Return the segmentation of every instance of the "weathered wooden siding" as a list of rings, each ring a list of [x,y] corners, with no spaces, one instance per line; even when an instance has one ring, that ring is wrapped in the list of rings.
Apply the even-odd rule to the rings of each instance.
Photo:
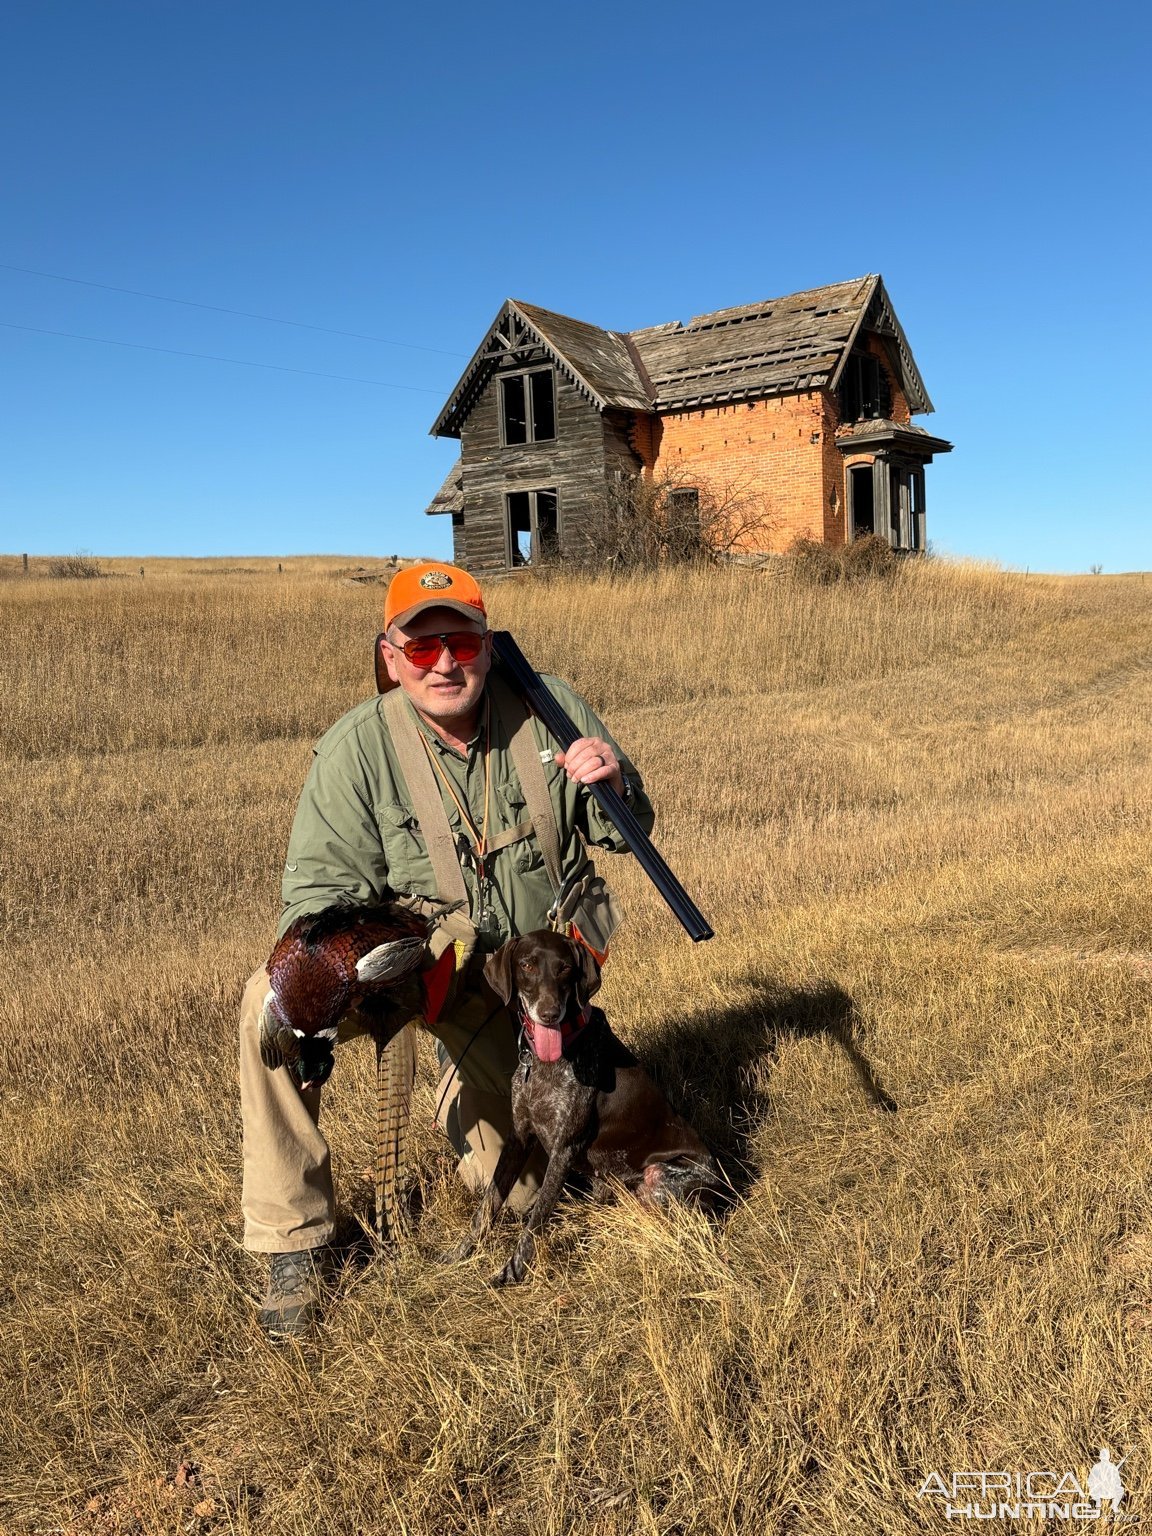
[[[464,569],[468,569],[468,555],[466,525],[464,515],[460,513],[452,513],[453,563]]]
[[[478,572],[506,569],[506,493],[556,488],[559,501],[559,524],[562,547],[578,537],[583,522],[602,496],[605,482],[605,439],[599,411],[557,369],[555,373],[557,438],[539,443],[503,447],[500,414],[499,371],[495,372],[461,428],[465,527],[462,541],[457,532],[456,555],[468,569]],[[539,366],[549,363],[541,351]]]
[[[606,410],[602,418],[604,439],[605,465],[606,472],[610,478],[617,473],[632,477],[639,474],[643,466],[634,446],[637,418],[635,414],[616,410]]]

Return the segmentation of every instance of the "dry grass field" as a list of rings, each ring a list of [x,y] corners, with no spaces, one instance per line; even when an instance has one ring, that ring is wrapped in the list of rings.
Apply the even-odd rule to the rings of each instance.
[[[349,1234],[337,1294],[315,1346],[270,1348],[253,1322],[261,1271],[239,1247],[234,1018],[243,981],[270,949],[283,847],[313,738],[368,690],[382,590],[338,579],[334,561],[140,562],[104,562],[107,580],[55,581],[0,569],[1,828],[0,1088],[4,1117],[0,1262],[0,1524],[7,1533],[502,1536],[892,1533],[974,1528],[919,1491],[928,1476],[974,1469],[1087,1473],[1102,1444],[1125,1462],[1126,1511],[1152,1524],[1152,906],[1148,877],[1152,812],[1152,585],[1139,577],[1048,579],[928,562],[889,582],[820,589],[745,570],[624,582],[522,581],[492,588],[493,621],[593,700],[643,770],[658,809],[657,843],[718,931],[712,943],[691,946],[627,858],[608,868],[631,913],[604,980],[609,1015],[720,1151],[742,1197],[720,1222],[686,1211],[665,1220],[631,1204],[563,1207],[530,1284],[505,1292],[485,1288],[509,1229],[464,1267],[431,1265],[471,1212],[433,1128],[430,1049],[416,1090],[416,1154],[424,1208],[413,1242],[394,1261],[374,1258],[360,1232],[371,1206],[371,1047],[346,1046],[325,1103]],[[1025,1515],[987,1523],[1012,1532],[1069,1527]]]

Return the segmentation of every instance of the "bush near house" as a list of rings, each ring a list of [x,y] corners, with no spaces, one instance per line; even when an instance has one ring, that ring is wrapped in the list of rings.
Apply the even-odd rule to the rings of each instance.
[[[624,477],[609,483],[563,550],[555,541],[543,549],[537,565],[566,567],[593,573],[601,569],[615,574],[675,566],[718,563],[759,540],[766,545],[774,525],[761,496],[746,487],[729,482],[713,487],[688,486],[676,477],[666,475],[655,478]]]
[[[783,558],[784,569],[793,579],[813,585],[831,585],[873,579],[892,580],[901,572],[904,562],[886,540],[873,535],[864,535],[846,545],[835,547],[808,539],[797,539]]]

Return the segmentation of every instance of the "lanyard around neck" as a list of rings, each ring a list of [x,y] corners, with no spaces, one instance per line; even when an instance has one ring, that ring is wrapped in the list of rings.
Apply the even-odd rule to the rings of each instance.
[[[427,737],[421,733],[424,748],[435,770],[446,787],[460,815],[464,825],[471,833],[477,857],[482,864],[488,850],[488,837],[490,810],[491,742],[491,715],[490,700],[485,693],[484,796],[483,829],[478,829],[466,805],[462,800]]]

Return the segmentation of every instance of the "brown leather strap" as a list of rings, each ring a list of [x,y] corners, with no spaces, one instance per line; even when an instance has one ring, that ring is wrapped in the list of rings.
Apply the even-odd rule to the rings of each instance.
[[[427,846],[439,897],[445,901],[468,900],[449,819],[424,743],[403,690],[395,689],[382,698],[385,717],[409,793],[411,808],[418,821]],[[535,833],[553,889],[559,891],[561,883],[560,845],[557,824],[529,711],[524,701],[499,676],[489,675],[488,684],[491,700],[508,736],[513,767],[520,782],[530,820],[492,839],[488,851],[495,851]]]
[[[489,839],[486,850],[490,853],[497,851],[533,836],[535,830],[532,821],[525,821],[512,828]]]
[[[383,696],[383,709],[399,764],[408,788],[411,808],[419,823],[432,867],[439,899],[449,902],[462,901],[468,911],[468,896],[447,813],[418,728],[403,690],[398,688]]]
[[[538,742],[531,723],[531,714],[524,700],[496,674],[489,674],[488,685],[492,700],[509,736],[511,756],[548,874],[555,890],[559,891],[561,884],[560,844],[556,819],[543,769]]]

